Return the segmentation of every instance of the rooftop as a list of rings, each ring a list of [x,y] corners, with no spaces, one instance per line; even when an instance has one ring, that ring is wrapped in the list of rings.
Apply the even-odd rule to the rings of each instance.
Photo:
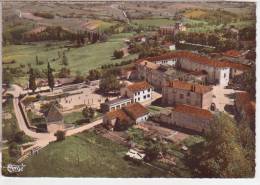
[[[206,86],[198,84],[190,83],[183,81],[175,80],[170,82],[169,82],[167,86],[167,87],[179,89],[190,91],[192,91],[196,93],[203,94],[208,92],[212,90],[212,87],[210,86]]]
[[[122,108],[131,118],[136,119],[149,113],[148,109],[143,106],[139,103],[133,103],[135,104],[131,104]]]
[[[194,53],[187,51],[178,51],[174,52],[170,52],[163,54],[159,56],[153,57],[149,57],[143,60],[146,60],[152,62],[163,60],[171,59],[176,58],[185,58],[190,60],[193,62],[199,63],[199,64],[211,66],[219,68],[228,68],[245,69],[249,69],[250,67],[250,66],[242,64],[240,64],[228,61],[222,61],[214,59],[211,59],[205,56],[204,56]]]
[[[50,122],[54,122],[61,121],[63,120],[63,116],[55,104],[56,103],[52,103],[52,105],[50,105],[49,109],[46,111],[44,115],[45,115],[47,123]]]
[[[119,119],[120,121],[125,120],[127,121],[130,120],[130,119],[126,113],[121,109],[116,109],[118,110],[111,111],[106,113],[106,117],[107,115],[108,119],[112,120],[115,119]]]
[[[140,91],[151,88],[153,87],[148,83],[145,81],[141,81],[143,82],[137,82],[132,84],[126,87],[131,91],[134,92]]]
[[[213,118],[213,114],[210,111],[203,109],[191,106],[189,105],[180,104],[176,105],[173,109],[173,111],[182,113],[189,114],[196,117],[211,119]]]
[[[109,119],[115,119],[117,118],[121,120],[125,120],[127,121],[132,119],[136,120],[136,119],[149,113],[148,109],[147,109],[140,104],[138,103],[133,103],[135,104],[130,104],[126,106],[121,109],[114,110],[114,111],[107,112],[106,115]]]
[[[121,98],[115,98],[117,99],[110,100],[104,103],[110,105],[116,104],[127,101],[131,100],[131,98],[123,97],[119,97]]]
[[[238,57],[242,54],[238,51],[236,50],[228,50],[228,51],[221,53],[225,56],[230,57]]]

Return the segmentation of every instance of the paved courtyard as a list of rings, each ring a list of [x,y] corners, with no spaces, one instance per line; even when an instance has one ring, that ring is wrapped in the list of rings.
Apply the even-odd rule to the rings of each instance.
[[[233,115],[229,113],[232,113],[234,104],[235,93],[240,91],[232,89],[226,89],[220,86],[213,86],[213,103],[215,103],[216,107],[219,111],[224,111],[226,113],[230,114],[231,116]]]

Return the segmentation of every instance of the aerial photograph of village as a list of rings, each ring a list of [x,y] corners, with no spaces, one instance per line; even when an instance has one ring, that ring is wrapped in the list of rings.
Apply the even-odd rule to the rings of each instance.
[[[98,177],[121,178],[255,178],[255,165],[256,53],[256,2],[211,1],[54,1],[2,1],[2,173],[6,177]]]

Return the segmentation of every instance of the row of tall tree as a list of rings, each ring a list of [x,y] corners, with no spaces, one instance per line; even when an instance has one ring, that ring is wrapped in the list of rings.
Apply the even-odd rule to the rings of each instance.
[[[29,89],[32,90],[33,94],[37,88],[36,77],[37,79],[35,71],[33,68],[30,68],[29,73]],[[53,90],[55,82],[54,81],[53,70],[51,67],[49,61],[47,67],[47,72],[48,86],[49,86],[51,90]]]

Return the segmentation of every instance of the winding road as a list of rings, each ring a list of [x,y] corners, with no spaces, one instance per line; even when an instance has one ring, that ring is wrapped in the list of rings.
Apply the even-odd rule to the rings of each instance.
[[[26,135],[34,139],[36,139],[35,140],[34,144],[30,147],[25,150],[27,151],[31,150],[35,148],[42,148],[46,146],[51,142],[56,140],[56,138],[53,133],[38,133],[33,131],[28,128],[23,117],[20,109],[18,104],[19,102],[18,98],[20,94],[24,94],[28,92],[24,90],[19,86],[17,85],[12,85],[12,88],[7,91],[6,93],[14,95],[13,96],[13,105],[15,114],[17,119],[17,123],[20,130],[25,132],[25,136]],[[66,136],[70,136],[84,131],[96,126],[102,123],[102,119],[99,119],[95,121],[86,125],[69,130],[66,131]]]

